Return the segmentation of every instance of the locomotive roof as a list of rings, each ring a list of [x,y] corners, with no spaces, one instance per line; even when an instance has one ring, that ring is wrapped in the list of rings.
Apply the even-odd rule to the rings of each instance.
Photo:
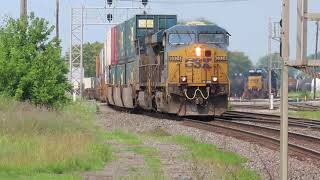
[[[167,33],[174,33],[178,32],[181,33],[205,33],[222,34],[226,34],[230,35],[226,30],[216,25],[176,25],[170,28],[165,31]]]

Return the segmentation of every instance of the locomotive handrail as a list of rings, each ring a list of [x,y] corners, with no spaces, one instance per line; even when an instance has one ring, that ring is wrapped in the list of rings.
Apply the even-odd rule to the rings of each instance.
[[[210,90],[211,89],[207,88],[207,96],[205,97],[203,93],[200,89],[199,86],[195,91],[193,97],[191,98],[188,96],[187,91],[189,90],[185,89],[184,88],[184,92],[187,99],[191,100],[195,99],[196,96],[198,91],[199,91],[201,96],[202,96],[202,98],[206,100],[209,99],[210,95]]]

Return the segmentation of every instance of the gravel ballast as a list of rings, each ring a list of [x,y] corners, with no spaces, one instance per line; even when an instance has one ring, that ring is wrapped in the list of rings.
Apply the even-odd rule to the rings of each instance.
[[[183,135],[190,136],[204,143],[214,144],[219,148],[227,151],[231,151],[239,154],[249,159],[246,165],[247,167],[260,172],[263,179],[279,179],[279,152],[247,142],[233,138],[210,132],[190,127],[183,126],[177,121],[166,119],[161,119],[143,115],[129,113],[115,110],[105,105],[100,105],[100,113],[98,117],[99,123],[106,128],[105,129],[110,131],[120,129],[127,130],[131,132],[140,133],[151,131],[160,128],[173,135]],[[289,159],[289,179],[304,179],[308,180],[313,179],[319,179],[320,175],[320,168],[307,161],[301,161],[291,157]]]

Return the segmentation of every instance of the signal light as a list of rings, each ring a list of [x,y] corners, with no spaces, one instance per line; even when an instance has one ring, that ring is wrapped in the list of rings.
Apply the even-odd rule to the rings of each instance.
[[[113,15],[111,14],[107,14],[107,18],[108,22],[111,22],[113,19]]]
[[[194,50],[196,51],[196,56],[199,57],[201,56],[201,49],[202,48],[198,47]]]
[[[148,0],[142,0],[142,5],[145,6],[148,4]]]
[[[113,4],[113,0],[107,0],[107,3],[109,7]]]

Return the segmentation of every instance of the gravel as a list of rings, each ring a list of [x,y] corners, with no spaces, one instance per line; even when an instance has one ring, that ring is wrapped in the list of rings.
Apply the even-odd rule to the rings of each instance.
[[[134,114],[126,113],[128,112],[117,111],[105,105],[101,105],[100,108],[99,122],[108,130],[123,129],[138,133],[151,131],[158,128],[162,129],[173,135],[184,135],[191,136],[200,141],[206,143],[214,144],[221,149],[237,153],[249,159],[246,165],[247,167],[260,172],[263,179],[279,179],[279,152],[262,147],[251,143],[214,133],[189,127],[183,126],[177,121],[156,118],[143,115]],[[320,168],[308,161],[301,161],[291,157],[289,159],[289,179],[304,179],[308,180],[313,179],[319,179],[320,175]]]

